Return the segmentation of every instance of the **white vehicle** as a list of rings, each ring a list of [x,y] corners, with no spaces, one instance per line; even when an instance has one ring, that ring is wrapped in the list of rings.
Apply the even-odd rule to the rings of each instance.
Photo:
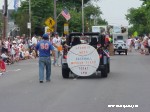
[[[112,35],[113,39],[114,51],[114,55],[117,51],[118,52],[120,56],[121,53],[125,53],[127,55],[128,50],[127,49],[126,41],[128,38],[128,31],[127,27],[123,26],[113,26],[113,30]]]
[[[119,55],[122,53],[122,52],[126,54],[127,56],[127,48],[126,43],[122,40],[117,40],[114,44],[114,55],[116,51],[117,53],[118,51]]]
[[[119,54],[124,53],[127,55],[127,50],[126,41],[128,38],[128,27],[126,26],[118,26],[110,25],[106,26],[108,25],[105,25],[101,26],[92,26],[92,32],[101,32],[105,31],[105,32],[109,33],[113,40],[114,50],[114,55],[117,51]]]

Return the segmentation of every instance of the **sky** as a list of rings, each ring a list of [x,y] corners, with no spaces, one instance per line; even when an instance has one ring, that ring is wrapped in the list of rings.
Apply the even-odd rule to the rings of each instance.
[[[98,1],[100,2],[96,3],[100,8],[103,14],[102,17],[104,19],[109,22],[108,23],[108,24],[113,25],[123,25],[127,26],[128,25],[128,21],[125,18],[125,14],[127,14],[127,10],[133,7],[134,8],[140,7],[142,3],[140,0],[100,0]],[[8,8],[11,9],[15,9],[13,8],[14,0],[8,0],[8,6],[9,4]],[[2,9],[2,5],[4,4],[4,0],[0,0],[0,9]]]
[[[113,25],[123,25],[128,26],[129,24],[125,17],[126,13],[127,15],[128,9],[129,9],[133,7],[134,8],[140,7],[142,4],[143,3],[139,0],[100,0],[97,4],[100,8],[103,14],[102,17],[104,19],[109,22],[108,23],[108,24]]]
[[[14,2],[14,0],[8,0],[8,8],[11,9],[15,9],[13,8]],[[0,9],[2,9],[2,5],[4,5],[4,0],[0,0]]]

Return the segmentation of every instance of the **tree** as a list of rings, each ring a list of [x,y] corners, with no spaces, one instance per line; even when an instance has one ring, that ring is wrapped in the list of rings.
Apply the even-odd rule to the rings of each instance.
[[[70,32],[75,31],[81,32],[82,30],[82,10],[81,6],[82,0],[58,0],[56,5],[57,9],[57,28],[58,32],[63,33],[64,23],[68,22],[67,23],[69,24],[69,28]],[[32,34],[39,32],[40,32],[39,34],[43,33],[41,30],[43,31],[44,26],[45,26],[44,22],[48,17],[52,17],[53,19],[54,11],[54,5],[53,0],[42,0],[44,1],[38,0],[31,0],[31,8],[32,14],[31,12],[32,18]],[[21,31],[20,33],[23,34],[23,33],[28,34],[29,32],[27,28],[27,24],[29,20],[29,5],[28,0],[26,0],[21,3],[21,7],[19,8],[17,12],[14,12],[13,16],[15,20],[15,23],[19,26]],[[100,16],[101,12],[99,7],[97,7],[87,4],[84,10],[85,10],[85,19],[88,18],[92,14],[97,16],[98,18],[98,23],[102,22],[105,23],[105,20],[102,20]],[[63,16],[61,16],[61,11],[64,9],[62,8],[67,8],[71,16],[71,19],[68,21],[67,22]],[[84,3],[87,3],[91,0],[84,0]],[[88,9],[88,6],[92,8],[92,10],[91,12],[89,7]],[[90,14],[89,12],[90,10]],[[86,11],[87,10],[89,11]],[[95,12],[92,12],[93,11]]]
[[[129,21],[130,25],[132,25],[131,29],[129,30],[133,32],[136,31],[140,34],[142,34],[149,33],[150,31],[150,1],[148,0],[140,0],[144,2],[143,3],[141,7],[137,8],[133,8],[129,9],[129,12],[126,16],[127,20]]]
[[[86,18],[86,21],[85,19],[87,26],[88,24],[88,26],[91,32],[91,27],[94,25],[107,25],[108,24],[104,19],[103,21],[100,15],[102,14],[102,13],[100,9],[100,7],[96,6],[95,6],[89,2],[89,3],[86,4],[84,10],[84,14]]]
[[[32,34],[34,34],[36,32],[40,32],[44,26],[44,22],[46,18],[53,15],[52,11],[52,7],[49,6],[52,6],[52,3],[47,0],[42,1],[40,0],[32,0],[31,3],[31,12],[32,10],[31,14],[32,18],[31,20],[32,26]],[[23,1],[21,6],[16,13],[15,11],[13,15],[13,16],[15,20],[15,23],[20,27],[20,31],[22,31],[19,33],[24,34],[22,33],[28,34],[27,24],[29,21],[29,5],[28,1]],[[35,30],[39,30],[40,31],[35,31]]]
[[[0,38],[2,34],[2,14],[0,14]]]

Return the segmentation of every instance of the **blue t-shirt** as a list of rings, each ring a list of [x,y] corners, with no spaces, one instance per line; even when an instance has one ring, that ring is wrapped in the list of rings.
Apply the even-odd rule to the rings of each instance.
[[[53,46],[49,41],[45,40],[41,40],[41,41],[37,43],[36,48],[37,51],[38,49],[39,53],[39,57],[49,57],[50,55],[50,50],[54,50],[54,47]]]

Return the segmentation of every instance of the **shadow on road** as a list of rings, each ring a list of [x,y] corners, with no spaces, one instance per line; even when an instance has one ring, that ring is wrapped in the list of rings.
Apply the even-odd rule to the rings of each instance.
[[[101,73],[95,74],[95,73],[89,76],[78,76],[74,74],[70,74],[70,77],[67,79],[106,79],[102,77],[101,78]],[[107,77],[106,76],[106,78],[107,78]]]

